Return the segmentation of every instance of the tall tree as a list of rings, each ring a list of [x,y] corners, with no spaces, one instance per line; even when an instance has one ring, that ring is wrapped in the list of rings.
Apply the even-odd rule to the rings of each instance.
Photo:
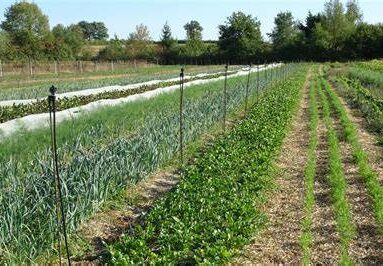
[[[55,60],[74,58],[77,58],[84,44],[84,39],[82,29],[77,25],[71,25],[67,27],[59,24],[52,28],[52,33],[53,39],[51,45],[48,47],[50,48],[49,53]]]
[[[134,41],[142,41],[147,42],[151,41],[150,33],[147,26],[141,23],[142,24],[137,25],[135,29],[135,32],[130,33],[129,36],[129,40]]]
[[[81,28],[84,35],[84,38],[88,40],[88,41],[97,40],[104,40],[108,38],[109,37],[108,32],[108,30],[103,22],[90,22],[82,21],[77,24],[80,28]]]
[[[161,34],[161,39],[160,37],[161,42],[161,46],[166,50],[168,50],[175,44],[175,40],[174,39],[172,36],[171,29],[167,22],[166,22],[163,27]]]
[[[227,20],[224,25],[219,25],[219,45],[226,55],[227,59],[232,60],[238,59],[243,61],[244,60],[248,60],[257,56],[262,49],[262,38],[260,28],[260,23],[254,16],[254,19],[251,15],[247,15],[241,12],[234,12]]]
[[[291,12],[282,12],[278,13],[274,21],[275,26],[271,34],[269,34],[273,43],[275,50],[281,50],[288,47],[293,45],[297,39],[298,35],[298,29]]]
[[[9,37],[7,33],[3,31],[0,31],[0,60],[12,59],[14,55],[14,52],[11,45]]]
[[[162,50],[161,48],[161,55],[163,59],[166,64],[169,64],[170,60],[173,55],[171,54],[173,54],[176,42],[174,38],[172,36],[171,29],[167,22],[166,22],[163,27],[160,38]]]
[[[204,44],[202,40],[202,34],[203,28],[198,21],[192,20],[184,25],[184,28],[186,32],[187,40],[186,45],[183,52],[187,57],[197,57],[203,54],[204,52]]]
[[[203,28],[198,21],[193,20],[184,25],[184,28],[186,32],[187,40],[192,41],[202,40],[202,34]]]
[[[128,42],[127,47],[127,53],[130,58],[136,59],[147,59],[153,56],[153,48],[150,44],[151,40],[150,33],[147,26],[141,23],[142,24],[137,25],[135,30],[136,31],[129,34]]]
[[[357,0],[349,0],[346,5],[346,18],[353,24],[357,24],[362,22],[363,15],[360,8]]]
[[[8,33],[11,43],[20,55],[29,59],[35,59],[44,51],[44,42],[49,32],[49,24],[47,16],[43,14],[39,7],[35,4],[24,1],[17,2],[7,9],[4,15],[5,19],[1,24],[1,28]]]
[[[329,42],[329,48],[335,51],[339,52],[343,47],[345,41],[351,34],[353,29],[353,25],[347,19],[343,5],[339,0],[331,0],[325,4],[325,23],[321,26],[323,26],[323,30],[328,32],[329,39],[325,41]]]

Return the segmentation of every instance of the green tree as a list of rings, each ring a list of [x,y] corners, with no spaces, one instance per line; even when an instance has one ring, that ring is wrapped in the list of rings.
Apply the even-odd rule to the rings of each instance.
[[[167,22],[166,22],[163,27],[160,40],[161,42],[161,47],[162,45],[163,49],[168,50],[175,44],[175,41],[173,37],[172,36],[171,29]]]
[[[48,47],[49,48],[47,53],[51,56],[50,57],[56,60],[77,58],[82,50],[84,43],[84,39],[82,29],[77,25],[71,25],[66,27],[58,23],[52,30],[51,38],[50,36],[47,41],[51,40]]]
[[[166,22],[163,27],[161,34],[160,40],[161,50],[161,55],[165,63],[168,64],[173,56],[174,49],[173,49],[176,44],[176,40],[172,37],[171,29],[167,22]]]
[[[15,54],[14,48],[13,50],[11,45],[9,37],[7,33],[3,31],[0,31],[0,60],[14,59],[13,58]]]
[[[4,15],[5,19],[1,24],[1,28],[8,33],[11,43],[16,49],[19,55],[22,57],[30,59],[35,59],[39,57],[44,50],[44,42],[49,32],[49,24],[47,16],[45,16],[37,5],[33,3],[29,3],[25,1],[21,1],[14,4],[6,10]]]
[[[191,58],[197,57],[201,56],[204,52],[205,49],[204,44],[202,40],[202,34],[203,28],[198,21],[192,20],[184,25],[184,28],[186,32],[186,38],[187,36],[186,44],[183,48],[182,46],[182,52],[186,57]]]
[[[349,0],[346,5],[346,18],[353,24],[357,24],[362,22],[363,15],[360,8],[357,0]]]
[[[132,59],[148,59],[152,58],[154,54],[154,50],[152,45],[151,44],[151,40],[150,33],[147,26],[143,24],[138,24],[136,28],[135,32],[130,33],[126,47],[127,51],[127,56]]]
[[[125,46],[123,41],[119,40],[117,36],[116,35],[113,39],[109,41],[107,46],[99,53],[99,58],[105,60],[111,60],[126,59],[126,55]]]
[[[219,25],[219,45],[221,49],[229,60],[249,60],[259,55],[262,50],[263,43],[260,28],[260,23],[254,16],[254,19],[251,15],[247,15],[241,12],[234,12],[227,20],[224,25]]]
[[[108,38],[109,37],[107,28],[103,22],[92,22],[82,21],[77,24],[81,29],[83,33],[85,39],[89,41],[96,40],[104,40]]]
[[[373,25],[365,23],[360,23],[357,27],[355,33],[351,35],[347,42],[348,43],[347,50],[347,54],[353,59],[368,59],[379,58],[383,57],[383,25]]]
[[[203,28],[198,21],[193,20],[184,25],[184,28],[186,32],[187,40],[192,41],[202,41],[202,34]]]
[[[142,24],[137,25],[135,29],[135,32],[130,33],[129,36],[129,40],[132,41],[138,41],[147,42],[151,41],[150,32],[147,26],[141,23]]]
[[[272,41],[274,50],[276,54],[280,57],[284,58],[289,57],[289,55],[293,56],[294,51],[296,43],[298,36],[298,29],[297,25],[294,20],[293,16],[291,12],[282,12],[278,13],[274,21],[275,26],[271,34],[269,34]]]
[[[326,46],[322,48],[333,50],[334,53],[339,53],[343,49],[345,44],[345,40],[347,40],[354,30],[354,24],[350,22],[347,18],[345,14],[345,10],[342,3],[338,0],[331,0],[325,4],[325,12],[324,10],[325,20],[322,26],[323,27],[317,30],[319,31],[323,30],[328,32],[325,35],[329,38],[322,42],[327,42]]]

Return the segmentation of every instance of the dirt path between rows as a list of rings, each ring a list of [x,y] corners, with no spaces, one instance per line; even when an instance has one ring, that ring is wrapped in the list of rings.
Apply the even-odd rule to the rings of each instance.
[[[302,256],[302,251],[299,244],[299,238],[301,234],[301,221],[304,215],[303,210],[304,184],[304,167],[306,163],[309,136],[308,127],[309,116],[308,111],[308,97],[309,81],[312,75],[309,73],[306,79],[303,96],[300,103],[298,111],[293,120],[290,131],[286,137],[282,146],[281,153],[276,164],[280,170],[276,182],[277,186],[277,190],[272,192],[272,195],[263,208],[269,219],[269,221],[263,232],[253,239],[252,244],[248,245],[242,250],[241,255],[233,260],[232,264],[238,265],[261,264],[299,264]]]

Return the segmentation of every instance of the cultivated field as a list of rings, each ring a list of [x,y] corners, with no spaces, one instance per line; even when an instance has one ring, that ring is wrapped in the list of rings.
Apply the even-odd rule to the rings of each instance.
[[[94,94],[67,99],[67,105],[57,105],[62,110],[105,99],[114,99],[143,94],[168,86],[173,89],[155,96],[87,111],[57,124],[57,141],[59,168],[71,260],[81,262],[122,264],[217,263],[249,264],[260,263],[335,264],[383,264],[383,166],[382,161],[383,93],[383,63],[377,60],[368,62],[313,64],[286,64],[265,68],[231,68],[226,74],[222,66],[220,71],[186,77],[182,94],[179,79],[169,80],[164,75],[161,82],[131,90]],[[49,129],[43,126],[33,130],[20,130],[0,141],[0,260],[12,264],[58,262],[59,253],[64,263],[65,250],[57,235],[56,199],[52,164],[51,137]],[[34,103],[39,108],[36,113],[48,111],[42,100]],[[9,119],[35,113],[27,111]],[[22,104],[3,108],[22,108]],[[180,148],[184,159],[180,162]],[[202,80],[200,84],[187,83]]]

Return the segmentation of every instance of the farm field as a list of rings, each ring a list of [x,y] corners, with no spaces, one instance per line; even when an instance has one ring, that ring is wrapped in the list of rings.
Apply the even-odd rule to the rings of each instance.
[[[72,231],[85,219],[98,209],[105,200],[118,196],[122,189],[137,182],[174,157],[178,149],[178,104],[179,93],[175,92],[160,95],[150,100],[143,100],[119,106],[104,108],[58,125],[58,144],[62,181],[65,188],[65,203],[68,208],[68,228]],[[1,184],[2,197],[1,222],[4,226],[1,233],[1,246],[7,261],[20,262],[37,259],[55,240],[54,228],[55,224],[54,212],[49,216],[43,215],[54,210],[53,202],[46,200],[51,194],[50,153],[49,149],[50,137],[48,129],[43,129],[30,132],[21,132],[2,141],[0,169],[2,173]],[[223,82],[217,81],[201,85],[193,86],[185,90],[185,117],[184,140],[186,144],[195,140],[203,133],[222,119],[222,92]],[[234,112],[245,102],[247,80],[253,81],[249,84],[249,104],[255,101],[264,90],[283,77],[282,68],[249,74],[251,75],[227,79],[227,98],[226,109],[228,113]],[[291,66],[283,72],[292,71],[299,66]],[[23,219],[27,215],[29,220]]]
[[[173,263],[289,263],[369,264],[382,262],[383,226],[382,148],[379,141],[379,127],[372,127],[369,117],[379,110],[379,97],[370,93],[375,87],[351,76],[352,64],[292,64],[227,79],[226,130],[222,131],[224,79],[188,87],[184,92],[184,125],[185,165],[179,169],[179,91],[164,93],[153,98],[100,109],[61,123],[57,125],[60,172],[72,261],[110,263],[114,264]],[[0,154],[1,225],[0,240],[1,260],[10,263],[57,261],[56,219],[54,210],[49,129],[42,128],[34,131],[22,131],[2,140]]]
[[[168,1],[32,1],[0,0],[0,265],[310,265],[383,265],[383,24],[376,10],[382,10],[382,1],[357,0],[289,1],[222,1],[216,0]]]

